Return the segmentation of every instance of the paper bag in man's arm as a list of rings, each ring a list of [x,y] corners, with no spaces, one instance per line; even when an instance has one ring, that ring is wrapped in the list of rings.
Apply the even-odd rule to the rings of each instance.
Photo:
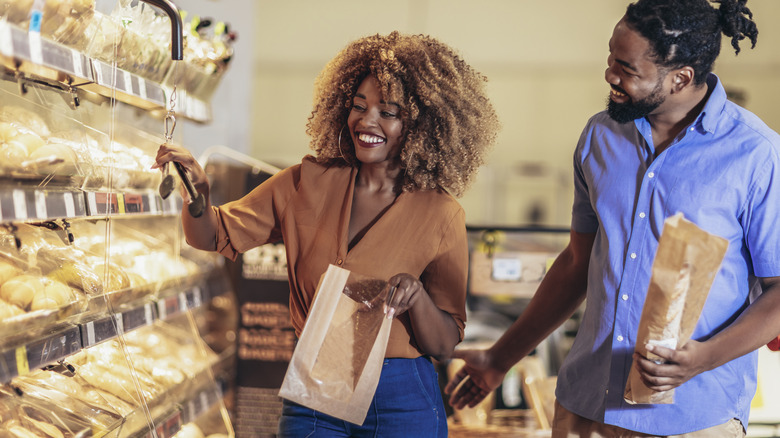
[[[279,396],[307,407],[355,424],[362,424],[374,395],[379,379],[392,321],[385,317],[383,306],[391,289],[386,281],[363,276],[330,264],[318,287],[314,302],[286,373]]]
[[[651,360],[661,361],[660,357],[648,352],[645,346],[649,343],[673,349],[681,348],[690,338],[697,323],[713,281],[719,269],[728,246],[727,240],[703,231],[679,213],[666,219],[653,264],[649,286],[638,330],[635,351]],[[632,363],[623,398],[631,404],[671,404],[674,399],[674,390],[658,392],[650,389],[642,382],[636,365]]]

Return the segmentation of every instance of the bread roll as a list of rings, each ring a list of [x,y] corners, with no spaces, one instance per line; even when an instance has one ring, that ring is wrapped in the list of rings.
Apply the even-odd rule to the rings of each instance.
[[[7,168],[16,168],[20,166],[22,162],[26,160],[28,155],[28,152],[24,145],[19,142],[11,142],[0,143],[0,166]]]
[[[18,143],[22,145],[27,152],[28,156],[46,143],[41,137],[36,134],[32,133],[21,133],[7,142],[10,144]]]
[[[10,105],[0,108],[0,121],[5,121],[18,127],[20,131],[31,132],[43,137],[48,137],[51,133],[48,126],[41,116],[30,110],[17,106]]]
[[[114,264],[109,264],[107,268],[105,264],[100,264],[95,266],[95,272],[104,278],[106,283],[103,288],[108,292],[122,290],[130,287],[131,283],[129,278],[124,269]],[[108,270],[108,276],[105,275],[106,269]]]
[[[0,143],[4,143],[10,140],[19,134],[18,130],[14,126],[9,123],[5,122],[0,122]]]
[[[31,310],[56,309],[72,302],[75,300],[75,295],[72,289],[68,286],[58,281],[53,280],[49,280],[41,292],[34,295],[31,305]]]
[[[16,420],[12,420],[3,425],[7,430],[12,433],[15,438],[41,438],[40,436],[24,427]]]
[[[103,286],[101,278],[94,271],[84,264],[72,262],[64,265],[50,272],[48,275],[51,279],[59,281],[84,292],[89,295],[100,295],[103,291]]]
[[[22,274],[22,270],[15,266],[7,262],[0,260],[0,286],[8,280],[12,278]]]
[[[183,425],[179,431],[174,435],[174,438],[205,438],[205,436],[199,427],[193,423],[188,423]]]
[[[37,148],[28,155],[28,160],[37,160],[52,157],[61,160],[59,164],[38,166],[38,170],[43,172],[54,171],[58,174],[71,176],[77,174],[77,156],[75,152],[72,148],[65,144],[57,142],[50,142]]]
[[[40,277],[24,274],[12,278],[4,283],[0,288],[0,298],[23,309],[27,309],[36,294],[41,293],[44,289],[44,285]]]
[[[9,303],[3,300],[0,300],[0,321],[2,321],[16,317],[25,313],[25,311],[17,306]]]

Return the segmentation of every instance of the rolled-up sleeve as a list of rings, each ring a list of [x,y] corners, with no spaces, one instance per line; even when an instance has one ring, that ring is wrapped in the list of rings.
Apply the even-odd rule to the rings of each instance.
[[[282,236],[282,223],[283,211],[286,207],[290,198],[296,189],[295,178],[300,166],[296,166],[280,171],[254,189],[250,193],[238,200],[214,208],[218,223],[216,238],[216,247],[218,252],[231,260],[235,260],[238,254],[264,244],[281,240]]]
[[[468,246],[465,222],[465,214],[462,209],[458,209],[443,230],[436,257],[426,268],[421,279],[429,295],[438,308],[450,314],[456,322],[459,332],[459,340],[463,341],[466,318],[465,302],[466,298],[468,263]]]

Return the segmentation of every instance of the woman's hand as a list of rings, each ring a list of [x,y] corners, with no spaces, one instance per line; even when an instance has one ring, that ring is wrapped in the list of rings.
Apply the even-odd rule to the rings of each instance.
[[[427,298],[427,294],[420,280],[406,273],[400,273],[390,278],[388,282],[391,287],[396,287],[395,291],[386,303],[385,313],[389,319],[402,314],[407,311],[417,303],[424,294]]]
[[[158,150],[155,163],[151,169],[161,168],[165,165],[172,162],[176,162],[181,164],[187,172],[196,190],[208,199],[209,187],[208,178],[205,172],[198,162],[188,150],[184,147],[167,144],[162,144]],[[185,201],[189,201],[189,196],[182,185],[182,196]]]
[[[405,273],[401,273],[391,277],[388,281],[389,285],[397,288],[385,305],[387,318],[391,319],[407,312],[418,348],[424,353],[440,361],[448,360],[455,346],[459,341],[459,329],[452,315],[438,308],[423,286],[422,282],[417,278]]]

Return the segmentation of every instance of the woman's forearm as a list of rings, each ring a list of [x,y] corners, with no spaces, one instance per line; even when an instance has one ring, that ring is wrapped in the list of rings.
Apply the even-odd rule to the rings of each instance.
[[[420,349],[427,354],[441,361],[449,359],[455,347],[459,341],[459,331],[456,322],[450,314],[439,309],[427,295],[423,301],[410,309],[410,317],[415,338]]]
[[[190,215],[186,208],[182,211],[182,224],[187,243],[191,246],[197,249],[211,251],[217,251],[216,240],[218,224],[216,213],[207,200],[205,210],[202,216],[196,218]]]

